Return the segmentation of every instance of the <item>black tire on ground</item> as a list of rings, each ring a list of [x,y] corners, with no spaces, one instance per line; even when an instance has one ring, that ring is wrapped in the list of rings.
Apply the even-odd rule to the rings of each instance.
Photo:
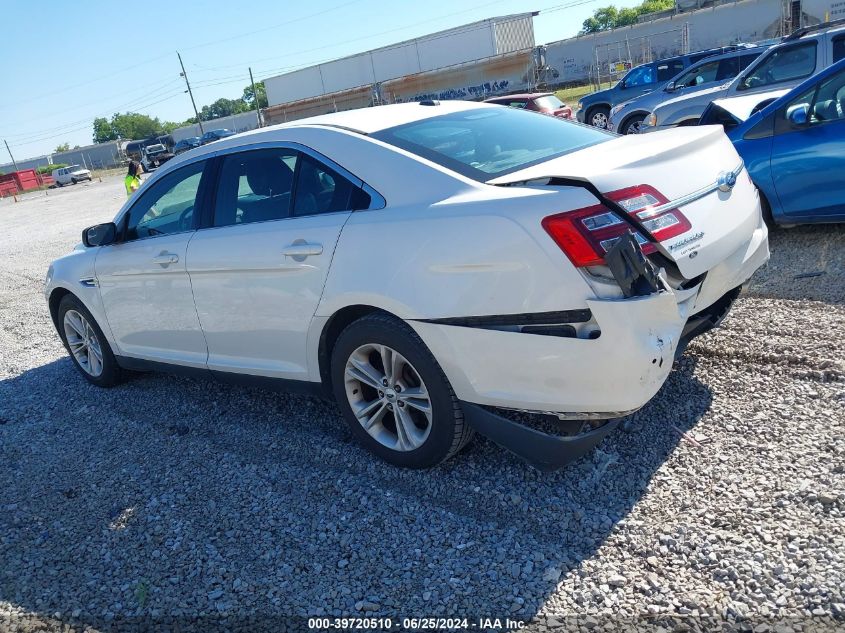
[[[586,123],[595,127],[606,130],[609,117],[610,110],[609,106],[603,105],[591,107],[585,119]]]
[[[62,299],[59,305],[57,322],[61,339],[74,365],[82,376],[91,383],[104,388],[112,387],[122,382],[125,377],[125,373],[119,366],[108,342],[97,322],[81,301],[72,294],[67,294]],[[99,343],[103,359],[103,370],[99,376],[93,376],[83,369],[71,351],[67,341],[64,325],[64,316],[70,310],[74,310],[83,316],[92,327]]]
[[[636,134],[640,133],[639,127],[646,115],[642,114],[639,114],[632,117],[627,120],[619,131],[622,134]]]
[[[767,229],[771,232],[778,229],[779,227],[775,221],[772,214],[771,207],[764,193],[759,188],[757,189],[760,200],[762,215],[764,221],[767,226]]]
[[[353,434],[362,445],[389,463],[406,468],[421,469],[432,467],[450,458],[467,445],[473,436],[473,429],[465,422],[460,404],[439,364],[420,338],[410,327],[399,319],[382,313],[374,313],[357,320],[345,328],[336,341],[331,356],[331,379],[334,396]],[[415,370],[425,384],[431,401],[432,418],[430,434],[418,448],[408,451],[395,450],[379,442],[366,431],[354,414],[346,392],[345,373],[347,361],[356,349],[367,344],[386,345],[401,354]]]

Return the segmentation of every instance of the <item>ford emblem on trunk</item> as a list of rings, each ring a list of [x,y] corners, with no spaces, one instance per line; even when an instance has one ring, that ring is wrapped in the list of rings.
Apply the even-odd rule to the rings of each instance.
[[[730,192],[736,184],[737,176],[734,172],[721,172],[718,177],[718,187],[720,191],[725,192]]]

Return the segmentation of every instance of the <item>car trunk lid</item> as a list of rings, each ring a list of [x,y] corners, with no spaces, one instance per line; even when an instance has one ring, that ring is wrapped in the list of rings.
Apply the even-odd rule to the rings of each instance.
[[[759,224],[759,203],[756,192],[733,146],[718,126],[674,130],[647,135],[631,135],[595,145],[491,180],[489,184],[504,185],[524,182],[554,184],[556,179],[565,184],[568,179],[586,179],[606,196],[626,208],[644,229],[647,239],[676,264],[680,272],[689,279],[705,273],[740,247]],[[654,222],[662,208],[667,223],[675,221],[668,217],[675,209],[677,218],[684,221],[667,231]],[[644,192],[654,192],[654,197],[637,197]]]

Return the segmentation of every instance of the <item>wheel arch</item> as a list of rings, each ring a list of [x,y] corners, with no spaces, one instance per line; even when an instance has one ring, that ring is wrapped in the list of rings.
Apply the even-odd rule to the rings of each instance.
[[[382,308],[365,304],[352,304],[339,309],[332,314],[323,326],[318,343],[318,365],[320,378],[325,388],[330,391],[332,387],[331,380],[331,356],[334,345],[345,328],[355,321],[370,314],[377,313],[384,314],[399,319],[400,317]]]
[[[621,122],[619,126],[619,130],[623,129],[627,126],[631,119],[637,116],[642,116],[644,119],[649,113],[646,111],[642,110],[638,110],[630,113],[625,116]]]
[[[85,305],[82,299],[72,293],[69,289],[59,286],[51,291],[48,301],[48,305],[51,318],[57,331],[60,331],[58,317],[59,306],[63,298],[68,295],[72,295]]]

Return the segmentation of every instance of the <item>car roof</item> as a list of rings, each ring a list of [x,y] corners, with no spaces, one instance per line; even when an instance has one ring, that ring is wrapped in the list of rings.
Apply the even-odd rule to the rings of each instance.
[[[365,134],[372,134],[386,129],[445,114],[483,108],[499,108],[494,104],[486,104],[482,102],[453,100],[449,101],[430,101],[374,106],[315,116],[273,126],[278,129],[310,125],[318,125],[343,128]],[[245,132],[242,136],[259,133],[267,128]],[[426,103],[434,105],[422,105]]]

